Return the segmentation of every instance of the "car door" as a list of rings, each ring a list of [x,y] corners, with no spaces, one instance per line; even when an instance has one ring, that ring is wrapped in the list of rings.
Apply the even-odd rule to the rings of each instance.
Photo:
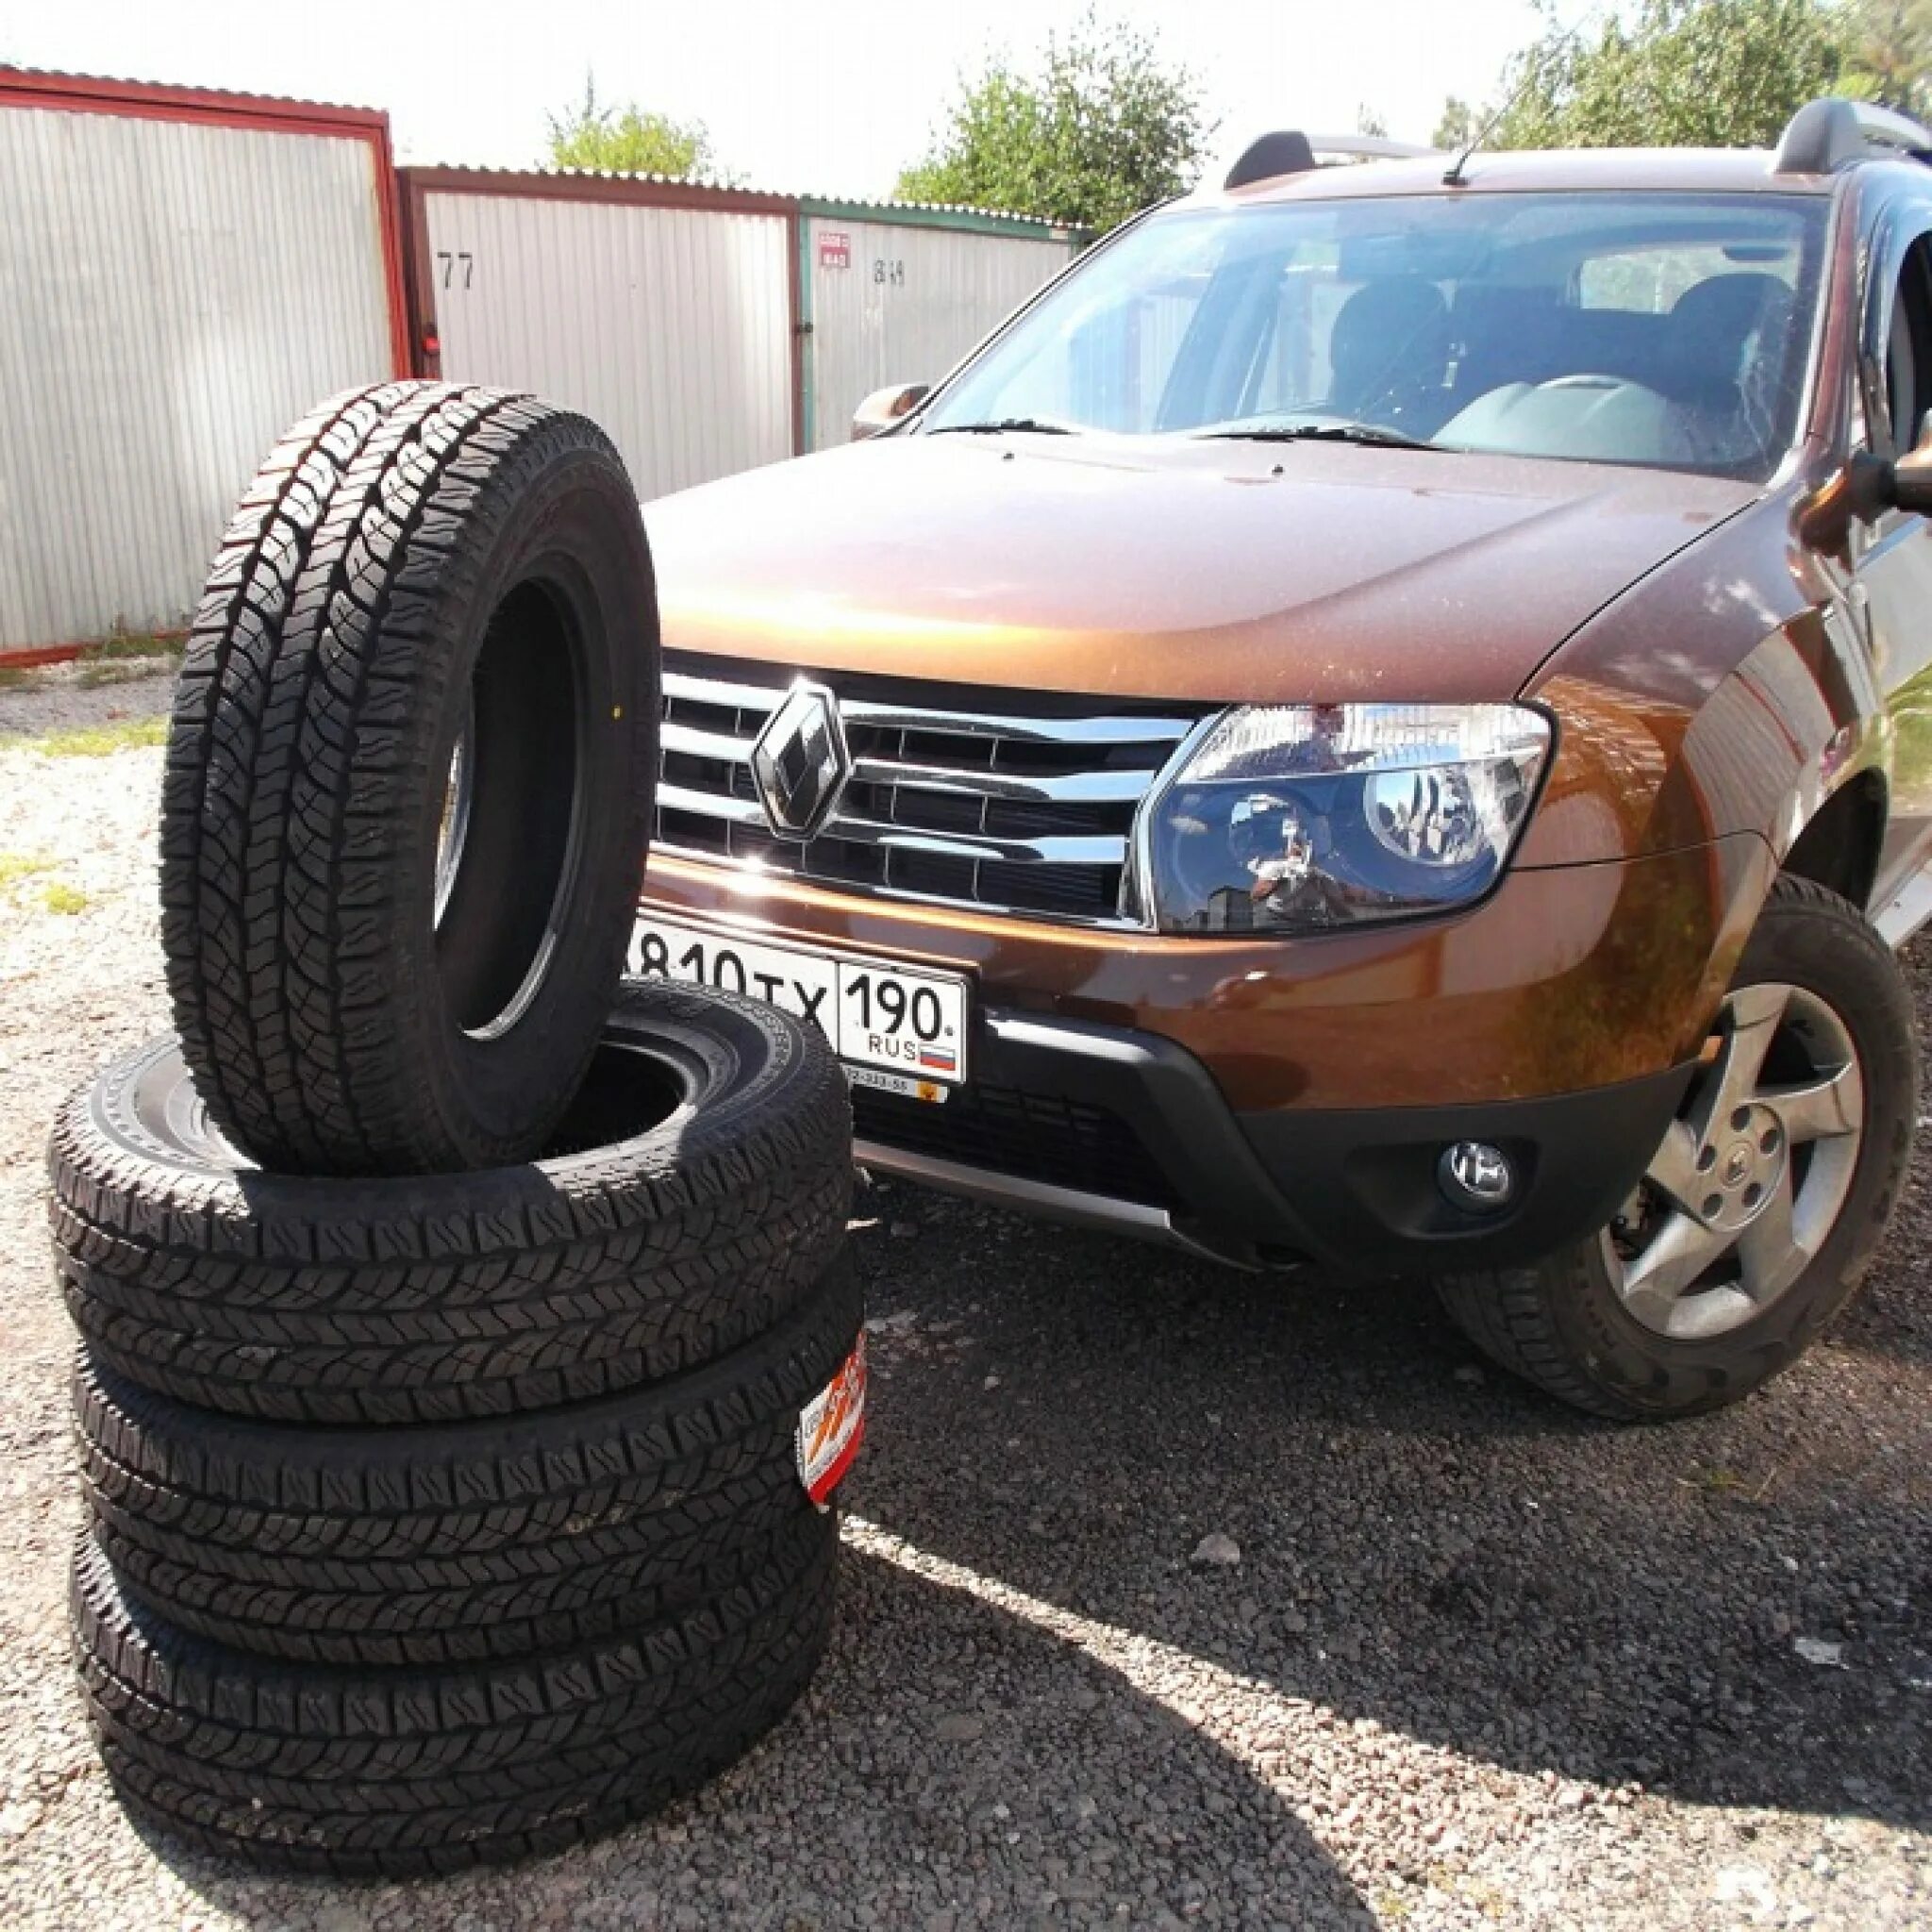
[[[1932,519],[1893,508],[1868,528],[1856,569],[1857,598],[1864,608],[1874,670],[1894,725],[1894,745],[1890,820],[1872,909],[1878,912],[1932,854]],[[1895,458],[1917,444],[1932,408],[1932,203],[1895,204],[1874,231],[1861,339],[1861,383],[1865,441],[1878,456]]]

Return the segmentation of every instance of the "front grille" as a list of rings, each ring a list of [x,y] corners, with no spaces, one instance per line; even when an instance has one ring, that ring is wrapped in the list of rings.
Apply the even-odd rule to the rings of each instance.
[[[752,671],[715,675],[703,659],[670,659],[665,675],[657,846],[681,856],[741,864],[873,895],[1013,912],[1061,923],[1113,926],[1137,925],[1123,897],[1135,808],[1197,720],[1170,713],[1142,715],[1091,700],[1037,699],[1024,714],[960,688],[832,676],[820,679],[836,692],[854,771],[831,818],[809,841],[774,835],[756,792],[750,761],[753,743],[791,685]]]
[[[977,1082],[936,1105],[855,1085],[851,1094],[857,1136],[905,1151],[1118,1200],[1173,1209],[1183,1205],[1129,1122],[1109,1110],[1074,1100]]]

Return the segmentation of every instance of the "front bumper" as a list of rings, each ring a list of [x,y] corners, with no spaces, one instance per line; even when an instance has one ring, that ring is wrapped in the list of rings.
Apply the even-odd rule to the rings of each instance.
[[[993,1010],[984,1014],[974,1089],[941,1107],[856,1090],[860,1161],[887,1173],[1061,1220],[1147,1237],[1241,1265],[1278,1265],[1311,1259],[1348,1273],[1374,1275],[1507,1265],[1548,1253],[1606,1224],[1627,1196],[1660,1142],[1695,1064],[1598,1090],[1545,1098],[1445,1108],[1236,1113],[1200,1060],[1159,1036]],[[1435,1178],[1442,1148],[1460,1139],[1483,1139],[1505,1150],[1520,1179],[1503,1209],[1477,1216],[1453,1207]]]
[[[654,858],[646,879],[646,908],[809,944],[816,942],[967,974],[977,993],[968,1087],[940,1107],[856,1089],[856,1124],[867,1165],[1055,1216],[1123,1228],[1250,1264],[1307,1258],[1369,1274],[1508,1264],[1552,1251],[1602,1226],[1621,1206],[1662,1139],[1774,870],[1768,847],[1748,834],[1630,862],[1517,870],[1479,907],[1457,917],[1304,940],[1206,941],[1092,930],[847,895],[741,870]],[[1442,1146],[1462,1138],[1501,1145],[1520,1173],[1512,1200],[1493,1216],[1461,1215],[1435,1183]]]

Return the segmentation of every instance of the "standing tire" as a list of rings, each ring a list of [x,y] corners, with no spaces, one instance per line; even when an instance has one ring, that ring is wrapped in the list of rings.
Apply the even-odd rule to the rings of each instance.
[[[268,1867],[346,1875],[399,1875],[451,1870],[568,1846],[658,1808],[728,1765],[777,1721],[807,1686],[825,1642],[833,1607],[837,1538],[832,1517],[802,1519],[773,1560],[709,1600],[650,1625],[538,1659],[458,1668],[371,1670],[279,1664],[188,1637],[127,1593],[92,1539],[82,1538],[72,1574],[72,1620],[86,1711],[108,1771],[130,1810],[198,1849]]]
[[[83,1358],[74,1381],[83,1483],[96,1541],[127,1591],[185,1631],[256,1655],[330,1664],[415,1665],[524,1657],[575,1646],[658,1621],[769,1568],[819,1515],[804,1488],[795,1441],[801,1412],[841,1369],[861,1330],[861,1296],[850,1261],[843,1258],[799,1309],[764,1336],[694,1372],[651,1388],[517,1419],[391,1429],[317,1429],[221,1417],[135,1388]]]
[[[1437,1286],[1453,1319],[1494,1360],[1574,1407],[1621,1421],[1692,1415],[1735,1402],[1795,1361],[1850,1300],[1887,1226],[1908,1164],[1917,1112],[1916,1054],[1910,1001],[1895,958],[1867,921],[1844,900],[1806,879],[1782,878],[1763,908],[1717,1024],[1713,1054],[1699,1073],[1639,1189],[1611,1227],[1536,1265],[1441,1278]]]
[[[218,1126],[267,1170],[315,1174],[443,1173],[518,1162],[546,1142],[583,1074],[616,987],[647,846],[658,706],[656,591],[636,497],[616,450],[591,422],[525,396],[438,383],[390,383],[335,399],[295,427],[269,458],[230,524],[192,628],[174,703],[160,822],[162,935],[170,993],[184,1057]]]
[[[126,1380],[203,1408],[285,1421],[343,1424],[428,1422],[493,1415],[593,1399],[684,1374],[761,1335],[810,1295],[842,1243],[852,1185],[850,1112],[843,1077],[823,1036],[768,1006],[708,990],[653,984],[627,989],[548,1155],[518,1166],[425,1177],[308,1179],[252,1169],[221,1139],[172,1040],[150,1042],[74,1094],[57,1119],[49,1155],[56,1266],[75,1319],[98,1362]]]

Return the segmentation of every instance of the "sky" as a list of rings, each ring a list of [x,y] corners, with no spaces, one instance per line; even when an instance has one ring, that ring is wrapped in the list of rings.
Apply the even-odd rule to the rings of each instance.
[[[525,167],[542,160],[547,115],[580,96],[586,72],[594,72],[600,95],[707,123],[718,158],[753,185],[794,192],[887,196],[901,167],[924,154],[961,77],[999,52],[1023,59],[1078,21],[1089,0],[0,0],[0,62],[376,106],[388,110],[402,160]],[[1237,153],[1256,132],[1286,125],[1332,134],[1354,128],[1361,106],[1379,113],[1396,137],[1426,141],[1447,93],[1486,98],[1507,56],[1537,32],[1530,0],[1100,0],[1102,11],[1153,32],[1166,59],[1191,69],[1203,84],[1216,157]],[[1589,11],[1588,0],[1563,0],[1566,22]]]

